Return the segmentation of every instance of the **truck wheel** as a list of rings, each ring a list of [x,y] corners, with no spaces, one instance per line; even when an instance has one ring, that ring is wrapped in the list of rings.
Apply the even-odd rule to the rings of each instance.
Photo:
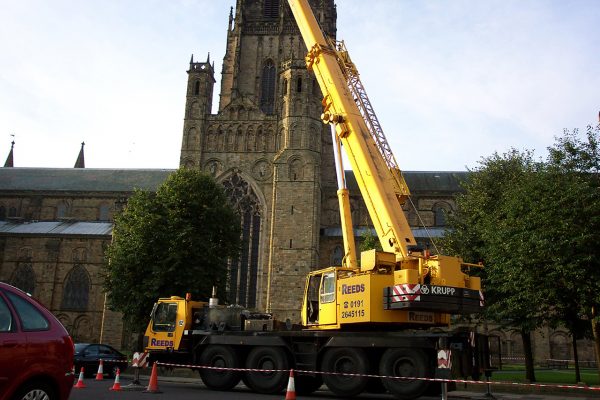
[[[380,361],[379,374],[384,376],[407,377],[424,378],[430,376],[430,371],[428,367],[427,358],[423,351],[418,349],[400,348],[393,348],[385,351]],[[428,381],[419,380],[389,379],[382,378],[383,385],[394,395],[398,398],[406,400],[414,399],[422,395],[427,389],[429,385]]]
[[[357,348],[331,348],[325,354],[322,361],[321,368],[323,372],[332,372],[340,374],[356,374],[363,375],[368,374],[369,369],[368,358],[364,350]],[[324,374],[323,379],[325,383],[332,392],[340,396],[345,397],[356,396],[365,390],[368,382],[368,378],[363,376],[354,376],[330,374]]]
[[[201,365],[220,368],[239,368],[239,357],[233,348],[229,346],[215,345],[210,345],[201,353],[199,361]],[[241,375],[239,371],[213,369],[201,368],[200,375],[203,382],[209,388],[217,390],[230,390],[239,383]]]
[[[281,393],[287,384],[289,376],[289,372],[275,372],[269,370],[280,370],[289,371],[290,367],[290,362],[283,348],[279,347],[257,347],[252,349],[248,355],[246,362],[246,368],[265,370],[259,372],[249,371],[244,374],[243,381],[249,388],[258,393],[267,394]]]
[[[295,375],[295,390],[296,394],[303,396],[312,394],[316,391],[321,387],[323,383],[323,378],[319,375],[312,376],[306,375]]]

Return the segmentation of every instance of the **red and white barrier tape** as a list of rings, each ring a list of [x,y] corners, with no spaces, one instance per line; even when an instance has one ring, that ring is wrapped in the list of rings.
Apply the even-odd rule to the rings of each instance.
[[[98,361],[103,361],[105,363],[129,363],[129,361],[127,360],[119,360],[105,359],[101,359]]]
[[[331,372],[314,371],[304,370],[298,370],[294,369],[295,373],[302,373],[328,375],[340,375],[354,377],[380,378],[389,379],[414,380],[437,382],[448,382],[472,384],[485,385],[489,384],[496,385],[544,388],[555,388],[581,390],[596,391],[600,391],[600,387],[594,387],[570,385],[525,383],[500,381],[477,381],[471,380],[449,379],[414,377],[385,376],[370,374],[358,374]],[[249,372],[282,372],[289,373],[289,370],[273,369],[232,368],[195,365],[175,364],[171,363],[155,362],[159,366],[163,366],[183,368],[222,370],[227,370]]]

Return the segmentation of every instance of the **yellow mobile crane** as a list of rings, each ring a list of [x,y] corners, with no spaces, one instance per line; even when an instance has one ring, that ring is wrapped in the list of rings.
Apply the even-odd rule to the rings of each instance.
[[[402,208],[410,193],[360,80],[357,68],[351,60],[343,42],[336,42],[324,36],[314,16],[307,0],[288,0],[294,16],[309,52],[306,58],[308,69],[313,71],[324,95],[322,121],[332,126],[339,186],[338,195],[342,220],[345,255],[342,267],[333,267],[311,273],[308,278],[302,313],[303,325],[317,329],[338,329],[350,324],[415,324],[448,325],[452,314],[478,313],[484,306],[480,278],[468,275],[461,269],[481,266],[462,262],[461,258],[438,255],[431,257],[423,249],[415,249],[416,243]],[[340,149],[343,144],[381,245],[384,252],[371,251],[362,253],[360,267],[356,259],[348,191],[345,187]],[[331,294],[323,296],[329,289]]]
[[[300,394],[312,393],[325,383],[333,393],[346,398],[365,391],[380,392],[388,391],[400,399],[413,399],[440,389],[439,385],[425,378],[475,377],[492,369],[488,337],[473,332],[448,330],[451,315],[476,313],[482,310],[484,303],[479,279],[464,272],[480,265],[466,264],[460,258],[439,255],[429,256],[426,251],[415,249],[416,243],[402,209],[402,204],[409,199],[409,191],[395,160],[344,44],[325,38],[306,0],[287,0],[309,51],[306,59],[308,68],[314,72],[324,96],[322,121],[331,125],[334,140],[345,256],[342,265],[314,271],[307,276],[301,313],[302,327],[277,321],[269,314],[252,312],[236,306],[219,306],[215,293],[208,303],[190,300],[192,296],[160,298],[154,306],[144,339],[151,360],[189,365],[198,370],[205,385],[212,389],[229,390],[242,380],[246,386],[259,393],[276,393],[283,390],[287,382],[289,369],[296,369],[296,391]],[[351,221],[348,191],[345,186],[340,152],[342,145],[348,156],[383,250],[362,252],[360,266],[357,260]],[[451,361],[452,368],[448,370],[446,361]],[[416,378],[420,379],[396,379],[392,377]]]

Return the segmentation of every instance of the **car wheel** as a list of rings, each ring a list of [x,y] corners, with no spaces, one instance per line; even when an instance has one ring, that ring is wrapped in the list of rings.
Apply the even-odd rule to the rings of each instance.
[[[57,400],[58,398],[53,388],[49,385],[45,383],[41,382],[30,382],[18,390],[12,398],[12,400]]]

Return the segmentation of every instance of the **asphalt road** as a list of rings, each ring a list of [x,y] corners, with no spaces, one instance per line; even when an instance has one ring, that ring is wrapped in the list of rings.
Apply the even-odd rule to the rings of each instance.
[[[241,384],[232,391],[228,392],[213,391],[206,388],[198,378],[198,383],[184,382],[158,381],[158,389],[163,393],[151,394],[140,391],[126,391],[116,392],[108,390],[114,385],[114,380],[106,379],[99,381],[87,378],[84,382],[87,387],[80,389],[73,389],[69,400],[150,400],[171,399],[184,400],[230,400],[234,398],[238,400],[273,400],[285,398],[285,392],[280,395],[263,395],[252,393]],[[302,396],[302,398],[309,398],[313,400],[327,400],[340,399],[323,388],[310,396]],[[362,400],[393,400],[392,395],[374,395],[364,394],[354,398]],[[131,378],[120,378],[121,388],[131,384]],[[144,388],[148,385],[148,380],[143,377],[141,381]],[[441,397],[423,397],[423,400],[435,399],[439,400]]]

